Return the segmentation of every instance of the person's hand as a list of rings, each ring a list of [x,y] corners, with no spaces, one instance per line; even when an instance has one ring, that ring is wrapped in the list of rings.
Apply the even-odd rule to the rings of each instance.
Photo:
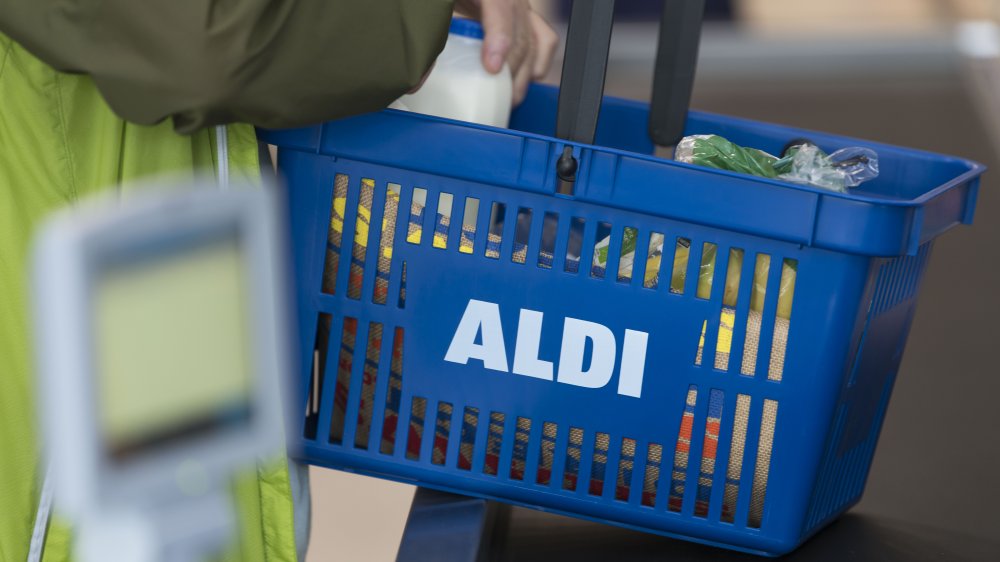
[[[524,99],[529,83],[546,75],[552,62],[559,39],[557,34],[545,20],[531,8],[529,0],[457,0],[456,12],[481,20],[485,34],[482,53],[483,64],[487,71],[494,73],[500,72],[505,62],[509,65],[513,79],[513,102],[516,106]]]

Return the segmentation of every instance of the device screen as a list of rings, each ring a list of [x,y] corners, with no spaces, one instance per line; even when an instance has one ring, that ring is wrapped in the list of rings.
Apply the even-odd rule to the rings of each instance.
[[[204,434],[228,425],[248,423],[251,406],[251,352],[245,260],[237,236],[223,236],[204,243],[184,245],[111,264],[98,274],[94,297],[96,352],[101,426],[107,453],[118,463],[151,449]]]

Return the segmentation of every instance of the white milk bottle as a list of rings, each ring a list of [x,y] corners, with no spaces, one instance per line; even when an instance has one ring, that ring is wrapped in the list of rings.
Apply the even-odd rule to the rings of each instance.
[[[413,94],[404,95],[391,107],[405,109],[419,113],[499,127],[507,128],[510,116],[512,96],[512,80],[509,68],[506,64],[498,74],[491,74],[482,66],[483,27],[476,21],[457,17],[452,19],[447,42],[434,67],[421,89]]]

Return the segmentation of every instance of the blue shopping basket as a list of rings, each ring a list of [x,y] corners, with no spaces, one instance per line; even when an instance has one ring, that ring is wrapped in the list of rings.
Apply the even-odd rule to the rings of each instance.
[[[262,140],[279,146],[278,166],[288,186],[301,342],[301,441],[292,447],[307,462],[761,554],[787,553],[860,499],[913,316],[921,281],[935,238],[958,224],[971,224],[982,166],[967,160],[712,114],[690,112],[684,134],[720,134],[737,143],[777,154],[790,139],[808,138],[827,151],[862,145],[878,151],[881,176],[846,194],[659,159],[646,132],[649,110],[645,104],[605,97],[593,145],[554,139],[557,90],[536,84],[506,130],[389,110],[300,129],[260,132]],[[579,163],[572,195],[559,193],[555,165],[567,146]]]

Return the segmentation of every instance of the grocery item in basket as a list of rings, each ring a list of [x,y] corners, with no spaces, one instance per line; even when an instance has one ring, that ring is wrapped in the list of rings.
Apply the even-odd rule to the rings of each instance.
[[[788,149],[780,160],[774,163],[775,170],[779,171],[779,179],[805,184],[841,192],[878,176],[878,156],[873,150],[861,147],[850,147],[836,151],[828,155],[814,144],[806,142]]]
[[[723,303],[731,308],[736,306],[744,255],[743,249],[733,249],[728,267]],[[790,318],[797,268],[794,263],[784,262],[779,289],[778,316],[785,319]],[[698,277],[697,293],[705,298],[711,294],[717,261],[717,245],[707,245],[703,250]],[[682,292],[690,254],[690,243],[682,239],[676,244],[671,273],[670,290],[674,292]],[[654,288],[658,286],[660,267],[663,256],[664,236],[654,232],[650,244],[652,251],[648,257],[645,271],[644,286]],[[751,310],[759,312],[763,310],[765,290],[770,261],[760,261],[755,264],[754,278],[751,296]],[[618,277],[623,280],[631,278],[637,244],[635,230],[626,229],[623,236],[621,264]],[[610,236],[596,244],[592,266],[594,270],[603,271],[606,267]]]
[[[682,139],[678,144],[675,150],[675,160],[681,162],[769,178],[776,178],[778,174],[773,165],[777,158],[763,151],[753,148],[741,147],[718,135],[690,135]]]
[[[452,21],[447,41],[428,77],[418,91],[400,98],[396,107],[414,112],[498,127],[508,127],[513,89],[510,68],[506,65],[496,74],[489,73],[483,66],[481,55],[483,44],[483,29],[479,22],[455,17]]]
[[[878,176],[878,157],[876,151],[861,147],[849,147],[827,154],[814,144],[807,141],[792,144],[785,150],[780,159],[759,149],[739,146],[718,135],[690,135],[681,140],[675,151],[675,160],[681,162],[769,178],[774,178],[840,192],[844,192]]]

